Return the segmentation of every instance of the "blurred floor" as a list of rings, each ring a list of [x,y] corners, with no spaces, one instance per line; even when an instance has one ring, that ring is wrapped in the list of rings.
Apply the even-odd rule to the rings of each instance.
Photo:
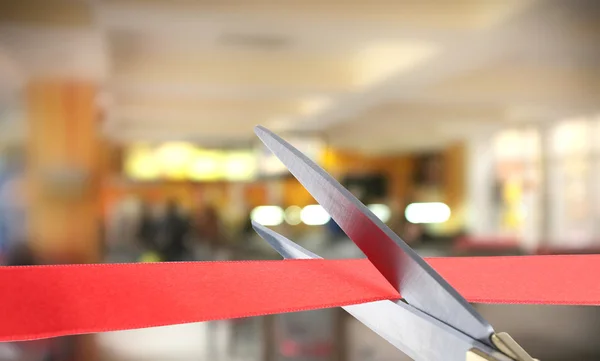
[[[220,322],[216,323],[201,323],[153,328],[129,331],[105,333],[98,336],[101,353],[101,361],[159,361],[192,361],[215,360],[227,361],[240,360],[254,361],[252,353],[248,353],[242,358],[231,355],[232,351],[229,340],[231,328],[227,322]],[[254,343],[252,339],[241,338],[240,342]],[[253,345],[249,345],[251,349]]]

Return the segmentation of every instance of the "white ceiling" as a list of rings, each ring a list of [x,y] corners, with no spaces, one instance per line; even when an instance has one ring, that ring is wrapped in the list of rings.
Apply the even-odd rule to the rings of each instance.
[[[108,0],[100,1],[68,0],[26,0],[0,3],[0,104],[5,110],[17,106],[15,93],[29,78],[39,76],[90,78],[101,84],[100,104],[107,109],[106,133],[110,137],[122,141],[188,139],[213,143],[250,140],[253,126],[260,123],[277,131],[312,131],[324,134],[333,145],[370,152],[408,151],[433,147],[511,122],[533,122],[595,111],[600,97],[600,25],[597,21],[598,7],[594,1],[505,0],[499,1],[413,1],[375,0],[360,2],[329,0],[217,0]]]

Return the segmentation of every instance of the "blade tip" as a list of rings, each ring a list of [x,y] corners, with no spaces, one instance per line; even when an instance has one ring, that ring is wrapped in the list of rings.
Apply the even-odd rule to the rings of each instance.
[[[264,133],[268,133],[269,131],[268,129],[261,125],[256,125],[254,128],[254,133],[259,136]]]
[[[252,227],[256,233],[257,232],[262,238],[262,235],[267,234],[269,233],[270,229],[269,229],[263,225],[253,220],[251,222]]]

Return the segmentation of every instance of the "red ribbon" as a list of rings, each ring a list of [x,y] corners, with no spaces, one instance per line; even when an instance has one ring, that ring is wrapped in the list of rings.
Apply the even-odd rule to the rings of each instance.
[[[386,299],[399,299],[399,295],[367,260],[289,260],[284,261],[210,262],[83,265],[13,267],[0,267],[0,341],[21,341],[67,335],[101,332],[291,312],[348,305]],[[469,301],[483,303],[600,305],[600,283],[595,279],[600,272],[600,255],[585,256],[539,256],[460,258],[434,258],[427,261]]]

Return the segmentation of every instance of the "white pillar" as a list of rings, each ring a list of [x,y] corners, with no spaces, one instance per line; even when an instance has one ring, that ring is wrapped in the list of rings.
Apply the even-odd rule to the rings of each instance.
[[[600,240],[600,140],[599,142],[600,134],[600,116],[592,120],[593,124],[592,131],[589,135],[592,146],[591,165],[590,189],[593,211],[592,209],[593,225],[593,230],[592,237],[594,240],[596,246]]]
[[[559,162],[553,160],[552,129],[555,123],[547,123],[540,126],[541,154],[541,177],[540,192],[541,196],[540,203],[540,239],[538,246],[551,243],[557,235],[561,234],[560,217],[560,212],[563,206],[562,202],[561,181],[562,177],[557,174],[559,171]]]
[[[495,227],[494,223],[495,213],[492,200],[493,194],[494,176],[493,167],[494,163],[491,136],[486,135],[474,138],[467,142],[467,173],[467,178],[468,186],[467,195],[468,199],[467,206],[468,207],[467,226],[469,233],[477,235],[489,234],[495,231]]]

